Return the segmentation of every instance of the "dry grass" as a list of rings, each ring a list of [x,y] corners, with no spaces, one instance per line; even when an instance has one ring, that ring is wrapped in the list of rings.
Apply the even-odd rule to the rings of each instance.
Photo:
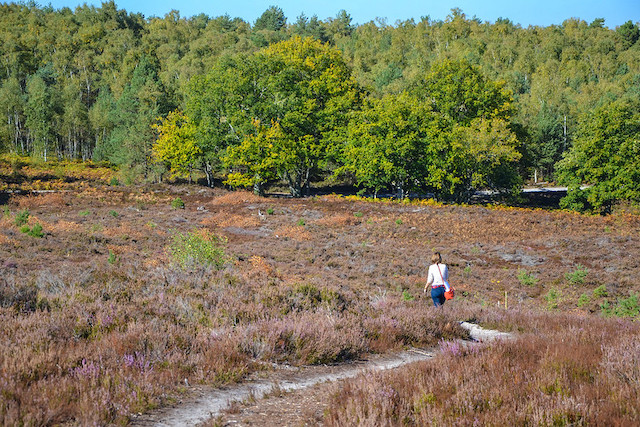
[[[349,382],[334,394],[324,422],[330,426],[355,425],[361,426],[440,425],[637,425],[640,420],[640,383],[638,379],[638,325],[590,317],[556,316],[523,312],[510,315],[526,332],[514,340],[474,346],[464,346],[455,343],[443,345],[441,355],[436,359],[392,372],[365,376]]]
[[[93,424],[126,423],[130,414],[172,401],[186,380],[190,383],[220,384],[241,379],[247,373],[281,360],[295,364],[338,362],[372,351],[386,351],[407,345],[427,346],[465,335],[455,321],[470,318],[498,328],[528,333],[540,351],[534,355],[543,361],[528,367],[540,388],[558,379],[562,393],[543,394],[536,402],[559,401],[525,419],[533,423],[563,412],[571,398],[590,406],[589,375],[565,383],[569,354],[580,351],[601,366],[594,383],[607,392],[629,397],[639,373],[620,369],[635,356],[625,353],[619,358],[615,346],[631,345],[631,334],[617,345],[596,330],[610,331],[617,324],[634,332],[631,321],[606,322],[598,316],[605,301],[612,306],[640,291],[640,274],[634,254],[640,252],[639,218],[635,216],[590,217],[560,212],[421,204],[374,203],[330,197],[299,200],[259,198],[250,194],[186,187],[127,188],[91,187],[72,193],[12,197],[0,222],[0,382],[4,391],[0,400],[0,420],[5,424]],[[504,366],[511,352],[519,351],[512,369],[526,371],[527,355],[516,347],[493,347],[460,356],[460,365],[469,365],[471,382],[454,373],[439,383],[427,383],[440,402],[476,393],[486,380],[479,366]],[[226,237],[227,263],[220,269],[196,265],[184,270],[174,266],[166,249],[174,235],[203,227]],[[433,310],[421,291],[429,256],[434,248],[443,252],[459,297],[442,310]],[[362,422],[399,423],[404,400],[392,412],[375,413],[356,397],[358,408],[333,407],[330,419],[339,424],[353,410],[379,414]],[[22,234],[13,219],[25,207],[43,227],[43,239]],[[484,421],[501,420],[496,412],[510,413],[522,404],[503,396],[504,384],[494,393],[505,401],[498,410],[489,399]],[[423,423],[431,416],[450,422],[450,413],[411,411],[411,422]],[[580,263],[589,273],[582,283],[570,283],[566,278]],[[562,324],[574,328],[586,323],[576,342],[563,335]],[[632,411],[622,415],[620,402],[608,409],[621,420],[635,420]],[[395,392],[411,406],[414,390],[398,386]],[[517,274],[522,268],[538,280],[532,285],[521,284]],[[364,383],[352,391],[365,397],[375,386]],[[170,202],[180,196],[186,209],[173,209]],[[585,410],[584,420],[601,420]],[[607,296],[592,291],[604,284]],[[562,339],[572,344],[563,354]],[[593,373],[595,365],[577,365]],[[503,309],[506,291],[509,309]]]

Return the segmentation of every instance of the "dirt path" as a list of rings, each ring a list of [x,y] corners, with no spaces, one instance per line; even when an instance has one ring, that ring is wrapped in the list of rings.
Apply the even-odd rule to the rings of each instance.
[[[396,368],[415,362],[429,359],[435,356],[434,350],[411,349],[397,354],[382,356],[373,356],[369,359],[335,366],[287,367],[280,367],[265,378],[255,377],[244,383],[223,388],[193,387],[189,396],[180,401],[176,406],[163,408],[133,420],[132,426],[190,426],[199,424],[232,426],[249,425],[273,425],[286,426],[321,425],[323,412],[336,382],[370,372]],[[463,321],[460,325],[469,331],[472,339],[476,341],[487,341],[510,338],[510,334],[483,328]]]

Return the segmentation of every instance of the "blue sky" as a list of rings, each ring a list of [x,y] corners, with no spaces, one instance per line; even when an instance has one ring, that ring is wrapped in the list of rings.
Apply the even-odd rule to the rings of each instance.
[[[501,16],[525,27],[530,25],[545,26],[562,23],[567,18],[577,18],[590,22],[597,18],[604,18],[606,27],[614,28],[629,20],[635,23],[640,22],[640,0],[541,0],[537,1],[507,0],[423,0],[354,0],[350,1],[324,0],[317,1],[291,0],[196,0],[180,2],[164,0],[121,0],[116,2],[119,8],[125,9],[130,12],[139,12],[147,16],[163,16],[172,9],[180,10],[181,16],[187,17],[202,13],[213,17],[227,14],[233,17],[239,17],[252,23],[271,5],[279,6],[284,11],[289,23],[294,22],[301,12],[310,17],[315,14],[322,20],[336,15],[343,8],[349,13],[355,23],[363,23],[379,18],[385,18],[389,24],[412,18],[418,21],[424,16],[430,16],[432,20],[445,20],[452,8],[458,7],[470,18],[475,16],[483,21],[493,22]],[[53,8],[67,7],[74,8],[85,1],[63,0],[50,1]],[[89,4],[100,6],[102,1],[86,1]]]

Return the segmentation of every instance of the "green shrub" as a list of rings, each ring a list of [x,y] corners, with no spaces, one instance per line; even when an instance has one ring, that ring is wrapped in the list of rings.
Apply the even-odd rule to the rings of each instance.
[[[613,308],[609,302],[608,300],[604,300],[600,305],[600,308],[602,313],[605,317],[609,317],[613,315]]]
[[[354,216],[358,218],[359,218],[363,217],[363,213],[361,212],[354,212]]]
[[[43,230],[41,224],[38,223],[37,222],[27,234],[30,236],[38,238],[42,238],[44,235]]]
[[[468,277],[470,275],[472,270],[470,266],[466,266],[463,270],[463,275],[464,273],[465,277]]]
[[[15,218],[15,222],[16,226],[20,227],[24,225],[28,222],[28,219],[30,214],[27,208],[17,214]]]
[[[171,207],[174,209],[183,209],[185,208],[185,204],[184,203],[180,197],[176,197],[171,203]]]
[[[404,224],[402,223],[404,222],[400,219],[398,219],[394,222],[398,225]]]
[[[587,293],[582,293],[577,302],[578,307],[582,307],[590,303],[591,299]]]
[[[109,213],[112,217],[116,218],[120,215],[114,210],[110,210]]]
[[[404,301],[412,301],[416,298],[406,289],[402,291],[402,297]]]
[[[638,294],[633,294],[626,298],[619,299],[615,305],[612,305],[608,300],[604,300],[600,305],[601,312],[605,317],[609,317],[613,316],[627,318],[638,318],[640,315],[640,304]]]
[[[169,248],[170,254],[174,263],[184,269],[192,267],[203,266],[207,267],[212,266],[217,269],[221,269],[226,260],[226,256],[223,246],[227,240],[204,230],[195,230],[184,234],[178,232],[173,238]]]
[[[522,269],[518,269],[517,277],[519,281],[522,285],[529,286],[533,286],[537,285],[538,281],[538,279],[533,275],[527,272],[526,270]]]
[[[88,210],[84,210],[79,212],[79,215],[84,217],[89,215],[92,213]]]
[[[119,181],[115,176],[113,177],[112,177],[109,183],[110,186],[119,186]]]
[[[603,298],[608,296],[606,285],[602,285],[593,290],[593,295],[594,297]]]
[[[31,228],[25,224],[20,229],[21,232],[28,235],[32,237],[40,238],[44,237],[43,229],[42,228],[41,224],[37,223]]]
[[[562,296],[561,291],[554,287],[548,291],[548,292],[545,297],[549,309],[557,309],[558,307],[559,302]]]
[[[628,298],[624,299],[620,299],[614,310],[614,314],[618,317],[622,317],[635,318],[640,314],[640,307],[637,294],[631,294]]]
[[[268,208],[266,211],[267,214],[269,215],[273,215],[274,213],[274,209],[272,208]]]
[[[109,264],[113,265],[114,264],[117,262],[117,257],[113,251],[111,250],[109,250],[109,255],[107,260]]]
[[[572,285],[576,285],[583,284],[585,279],[588,274],[588,270],[583,265],[578,264],[573,272],[569,272],[565,274],[565,279]]]
[[[305,220],[301,218],[297,221],[297,225],[300,226],[304,226],[305,224]]]

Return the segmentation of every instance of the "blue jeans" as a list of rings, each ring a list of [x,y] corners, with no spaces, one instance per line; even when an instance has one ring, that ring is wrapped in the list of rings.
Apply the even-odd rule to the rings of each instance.
[[[446,300],[444,295],[445,291],[445,286],[441,286],[436,288],[432,288],[431,293],[431,295],[435,308],[444,304]]]

